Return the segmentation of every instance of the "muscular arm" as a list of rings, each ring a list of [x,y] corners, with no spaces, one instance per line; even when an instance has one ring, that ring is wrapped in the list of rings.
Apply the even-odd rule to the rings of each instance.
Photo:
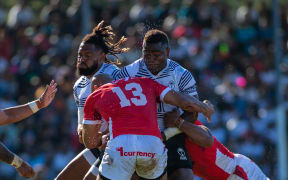
[[[208,121],[210,120],[210,116],[213,114],[214,110],[213,106],[202,102],[200,101],[196,98],[185,94],[179,93],[173,90],[170,90],[164,97],[163,101],[168,104],[169,104],[180,107],[182,109],[189,112],[200,112],[204,114],[208,119]]]
[[[28,163],[24,161],[19,157],[15,154],[8,150],[5,146],[5,145],[0,142],[0,161],[4,162],[11,165],[15,167],[17,172],[19,173],[19,175],[25,178],[30,178],[36,175],[33,169]]]
[[[7,149],[5,145],[0,142],[0,161],[4,162],[8,164],[11,164],[12,162],[14,157],[14,153],[13,153]]]
[[[43,94],[40,97],[40,98],[35,101],[22,105],[17,106],[1,110],[0,111],[0,125],[8,124],[17,122],[22,120],[30,116],[38,111],[39,109],[47,107],[52,101],[54,98],[56,91],[57,93],[57,87],[56,89],[57,84],[52,81],[51,81],[50,85],[47,85],[45,90]]]
[[[181,115],[181,119],[182,117],[183,119],[192,123],[193,123],[197,120],[198,116],[198,112],[193,112],[183,111],[185,112]],[[194,95],[193,97],[194,97],[199,100],[199,99],[198,95]]]
[[[213,143],[213,137],[210,132],[208,128],[202,125],[197,125],[188,121],[185,120],[180,117],[179,118],[179,113],[177,109],[173,110],[173,111],[166,113],[164,117],[164,121],[165,125],[168,129],[164,131],[165,136],[171,137],[182,132],[183,132],[194,142],[198,145],[204,147],[208,147],[212,145]]]
[[[191,112],[183,111],[185,112],[181,115],[181,119],[182,118],[186,121],[188,121],[192,123],[193,123],[197,120],[198,116],[198,112]]]
[[[210,147],[213,143],[213,137],[209,130],[206,126],[201,125],[197,125],[190,122],[184,120],[184,121],[180,127],[179,126],[179,130],[180,130],[186,134],[193,142],[200,146],[205,147]]]
[[[26,105],[22,105],[9,108],[5,109],[0,111],[0,125],[8,124],[17,122],[26,118],[30,116],[34,113],[28,104],[24,104]]]
[[[88,147],[86,148],[91,149],[96,148],[101,145],[101,142],[102,134],[103,133],[99,132],[101,125],[102,124],[92,124],[94,125],[88,124],[83,124],[82,136],[85,147]]]

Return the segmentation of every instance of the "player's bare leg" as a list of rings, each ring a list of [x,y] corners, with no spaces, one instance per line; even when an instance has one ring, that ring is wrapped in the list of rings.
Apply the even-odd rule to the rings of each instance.
[[[95,180],[99,172],[97,167],[95,165],[94,163],[86,174],[83,180]]]
[[[76,180],[83,179],[90,168],[91,166],[89,162],[86,159],[84,155],[84,153],[81,153],[75,157],[58,175],[55,179],[56,180]],[[94,176],[94,180],[95,180],[96,176]]]
[[[96,180],[104,180],[99,176],[101,175],[98,175]]]
[[[167,180],[167,173],[166,173],[160,178],[158,179],[160,180]]]
[[[131,178],[131,180],[140,180],[139,175],[138,177],[136,173],[134,173]]]
[[[187,168],[180,168],[176,170],[170,175],[169,175],[168,179],[171,180],[193,180],[193,173],[191,169]]]
[[[55,179],[56,180],[76,180],[83,179],[83,178],[89,169],[90,168],[90,164],[86,161],[85,157],[83,155],[78,157],[76,157],[61,171]]]
[[[95,175],[91,174],[93,173],[90,173],[86,174],[83,180],[95,180],[96,179]]]

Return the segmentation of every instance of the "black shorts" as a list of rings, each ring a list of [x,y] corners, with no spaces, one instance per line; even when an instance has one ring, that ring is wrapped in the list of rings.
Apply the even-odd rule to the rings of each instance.
[[[179,168],[188,168],[192,170],[193,165],[189,157],[185,144],[185,136],[183,133],[175,136],[174,136],[167,141],[165,143],[168,150],[167,172],[169,175]]]
[[[93,165],[94,167],[95,165],[98,169],[100,165],[104,154],[104,151],[100,150],[99,149],[99,153],[100,153],[97,159]]]
[[[96,159],[101,155],[101,151],[97,148],[93,148],[95,149],[90,149],[90,150],[92,153],[96,158]]]

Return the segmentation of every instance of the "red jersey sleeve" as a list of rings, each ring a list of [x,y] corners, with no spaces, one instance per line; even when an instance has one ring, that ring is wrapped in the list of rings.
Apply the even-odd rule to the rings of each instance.
[[[89,95],[85,103],[84,108],[84,119],[83,124],[101,124],[102,120],[101,122],[102,117],[100,113],[99,113],[95,107],[95,99],[92,93],[91,95]]]
[[[196,120],[195,123],[197,125],[204,125],[198,120]]]
[[[164,97],[171,89],[170,88],[159,83],[151,79],[149,79],[149,80],[152,85],[152,86],[154,89],[157,97],[159,97],[162,102]]]

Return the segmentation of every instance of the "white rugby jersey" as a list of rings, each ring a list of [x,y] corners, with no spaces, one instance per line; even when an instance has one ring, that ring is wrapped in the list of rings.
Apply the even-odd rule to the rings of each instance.
[[[84,113],[83,111],[84,109],[84,105],[87,98],[91,93],[91,82],[92,78],[90,79],[85,76],[81,76],[75,83],[73,88],[74,100],[75,100],[78,111],[78,124],[82,124],[83,122],[83,117]],[[119,68],[116,66],[112,64],[103,63],[99,70],[92,76],[95,76],[99,74],[107,74],[112,76],[114,78],[112,79],[116,79],[117,73],[119,72]]]
[[[119,79],[127,77],[147,77],[157,81],[161,84],[167,86],[176,91],[191,95],[192,96],[197,95],[196,82],[192,74],[187,70],[174,61],[167,59],[167,66],[161,71],[156,75],[154,75],[150,72],[145,64],[143,59],[139,59],[133,63],[122,68],[118,74],[117,78]],[[157,118],[159,127],[162,132],[164,129],[164,124],[163,119],[166,112],[172,111],[176,107],[162,102],[157,105]]]

